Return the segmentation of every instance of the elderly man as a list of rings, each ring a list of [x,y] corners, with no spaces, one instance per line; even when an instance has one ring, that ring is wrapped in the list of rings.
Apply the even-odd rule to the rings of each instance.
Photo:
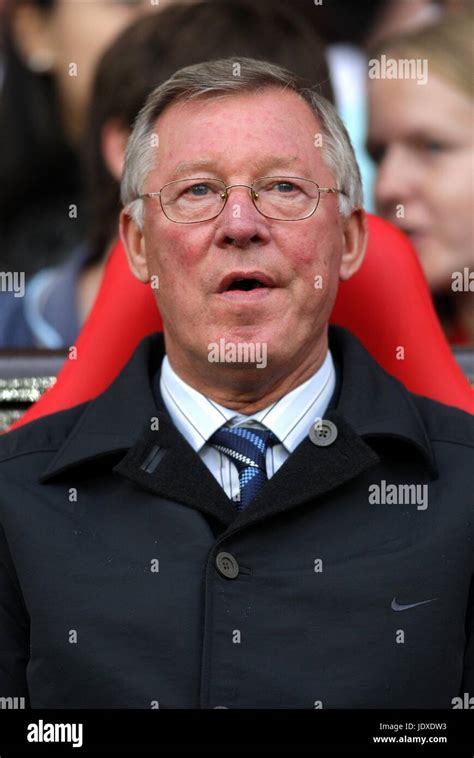
[[[366,235],[358,170],[347,134],[332,107],[316,93],[302,89],[288,72],[262,62],[220,60],[183,69],[152,93],[138,119],[128,145],[122,192],[121,233],[133,274],[154,291],[165,331],[146,338],[109,389],[93,401],[42,419],[3,437],[1,444],[0,696],[25,697],[32,707],[217,708],[450,708],[474,691],[473,523],[473,423],[469,415],[413,394],[385,373],[348,331],[327,325],[340,280],[352,276],[363,260]]]

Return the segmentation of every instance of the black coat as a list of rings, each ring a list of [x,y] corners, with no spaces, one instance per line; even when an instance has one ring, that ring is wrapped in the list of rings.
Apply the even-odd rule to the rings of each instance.
[[[215,708],[452,708],[454,698],[474,691],[474,422],[470,415],[411,393],[385,373],[348,331],[330,327],[330,342],[338,375],[338,389],[326,415],[338,428],[335,442],[322,447],[307,436],[244,512],[239,515],[213,476],[170,421],[160,399],[155,400],[152,378],[160,367],[164,349],[161,334],[144,339],[114,383],[95,400],[33,422],[0,438],[0,697],[26,697],[32,707]],[[398,505],[389,501],[396,489]]]

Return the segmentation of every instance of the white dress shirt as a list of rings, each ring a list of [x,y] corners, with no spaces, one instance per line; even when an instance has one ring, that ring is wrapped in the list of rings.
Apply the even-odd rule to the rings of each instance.
[[[267,407],[248,417],[217,403],[195,389],[181,379],[172,368],[166,355],[162,363],[160,381],[160,389],[163,400],[174,424],[199,456],[231,499],[236,501],[240,498],[239,475],[236,467],[227,456],[208,443],[209,438],[223,425],[270,429],[281,442],[267,449],[266,464],[268,479],[275,473],[309,432],[313,423],[324,415],[334,391],[336,378],[332,354],[328,351],[322,365],[308,380]]]

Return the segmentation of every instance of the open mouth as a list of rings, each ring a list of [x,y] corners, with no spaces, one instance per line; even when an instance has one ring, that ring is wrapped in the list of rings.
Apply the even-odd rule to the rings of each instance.
[[[219,293],[234,292],[250,292],[256,290],[267,290],[276,286],[273,279],[267,275],[260,272],[235,272],[226,276],[222,281],[219,288]]]
[[[238,279],[232,282],[230,286],[224,291],[249,291],[260,288],[266,287],[266,285],[261,282],[257,279],[252,278],[250,279]]]

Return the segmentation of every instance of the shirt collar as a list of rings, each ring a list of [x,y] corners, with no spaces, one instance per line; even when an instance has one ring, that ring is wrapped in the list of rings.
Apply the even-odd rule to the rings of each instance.
[[[43,429],[49,445],[56,444],[58,449],[39,480],[45,483],[57,474],[77,465],[117,451],[127,450],[136,443],[145,428],[150,429],[150,421],[157,413],[163,427],[170,426],[168,412],[153,390],[153,376],[158,374],[165,352],[163,334],[155,333],[143,339],[128,362],[107,390],[94,399],[84,404],[80,411],[66,411],[32,422]],[[329,330],[329,343],[340,383],[338,398],[331,400],[331,405],[351,426],[355,432],[374,445],[379,438],[387,437],[413,447],[422,455],[432,474],[436,475],[436,464],[430,439],[415,396],[408,392],[403,385],[384,371],[350,332],[341,327],[331,326]],[[25,453],[25,436],[21,429],[8,435],[13,450],[18,444]],[[74,413],[72,425],[69,417]]]
[[[335,388],[335,370],[332,354],[328,350],[324,360],[318,370],[306,381],[267,407],[249,416],[245,416],[212,400],[192,387],[176,374],[167,356],[163,359],[159,386],[163,401],[173,422],[195,451],[199,452],[213,434],[224,424],[231,422],[238,424],[253,422],[260,424],[271,430],[284,446],[288,453],[292,452],[309,432],[311,426],[316,419],[323,417]]]

